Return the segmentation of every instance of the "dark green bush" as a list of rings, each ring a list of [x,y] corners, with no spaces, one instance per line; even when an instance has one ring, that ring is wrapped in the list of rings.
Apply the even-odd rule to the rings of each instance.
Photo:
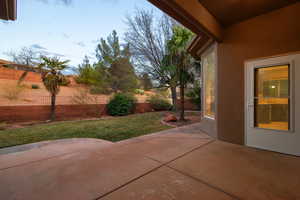
[[[39,89],[40,87],[40,86],[36,84],[32,84],[31,88],[34,89]]]
[[[169,110],[173,107],[172,106],[169,101],[165,97],[158,95],[154,95],[150,97],[147,101],[147,102],[151,104],[152,108],[157,111],[160,111]]]
[[[107,105],[108,113],[113,116],[125,116],[130,114],[134,112],[136,101],[135,97],[132,95],[130,94],[119,93],[115,94]]]

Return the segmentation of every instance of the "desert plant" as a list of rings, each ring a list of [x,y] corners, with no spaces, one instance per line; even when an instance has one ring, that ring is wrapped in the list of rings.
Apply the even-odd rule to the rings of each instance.
[[[133,95],[132,94],[116,93],[111,99],[107,106],[108,112],[110,115],[115,116],[123,116],[128,115],[134,112],[135,106],[135,105],[137,101]]]
[[[194,35],[191,31],[181,26],[176,26],[172,28],[174,33],[172,37],[168,42],[167,46],[169,51],[170,51],[171,61],[172,65],[176,66],[180,89],[180,121],[184,121],[185,119],[185,109],[184,105],[185,97],[185,88],[188,82],[190,82],[193,78],[192,74],[188,71],[195,63],[195,62],[192,57],[187,50],[187,48]]]
[[[91,86],[90,91],[91,94],[96,94],[94,95],[101,94],[111,94],[112,92],[110,89],[110,88],[105,87]]]
[[[59,85],[64,86],[69,86],[71,82],[67,77],[63,77],[62,80],[61,84]]]
[[[36,84],[32,84],[31,87],[33,89],[40,89],[40,86]]]
[[[134,93],[138,95],[144,95],[145,93],[145,91],[141,89],[135,89]]]
[[[57,58],[53,57],[55,58],[42,57],[42,62],[39,66],[41,73],[42,80],[44,85],[47,90],[51,95],[51,121],[55,120],[56,116],[55,115],[56,95],[59,93],[61,84],[62,84],[65,77],[62,73],[63,70],[67,68],[67,63],[70,61],[61,61]]]
[[[78,104],[82,105],[91,103],[95,104],[97,103],[97,99],[95,97],[91,96],[90,95],[89,89],[87,88],[78,88],[74,95],[72,97],[72,103],[74,104]]]
[[[13,101],[13,100],[17,100],[20,99],[21,95],[25,88],[23,86],[19,85],[9,85],[4,88],[3,89],[3,94],[2,96],[7,99]]]
[[[0,122],[0,130],[5,130],[7,126],[6,122]]]
[[[173,107],[172,106],[168,99],[160,95],[156,95],[158,94],[154,95],[153,95],[147,99],[147,102],[150,103],[151,107],[156,111],[160,111],[169,110]]]

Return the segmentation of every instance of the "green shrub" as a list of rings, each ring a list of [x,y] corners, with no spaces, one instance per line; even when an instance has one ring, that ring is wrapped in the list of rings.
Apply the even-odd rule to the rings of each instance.
[[[169,101],[169,100],[164,97],[160,95],[154,95],[152,96],[146,101],[149,102],[154,110],[159,111],[169,110],[173,107],[172,106]]]
[[[31,88],[34,89],[40,89],[40,86],[36,84],[32,84]]]
[[[108,113],[113,116],[123,116],[131,114],[134,110],[135,108],[136,100],[134,96],[130,94],[118,93],[116,94],[115,94],[107,105]]]

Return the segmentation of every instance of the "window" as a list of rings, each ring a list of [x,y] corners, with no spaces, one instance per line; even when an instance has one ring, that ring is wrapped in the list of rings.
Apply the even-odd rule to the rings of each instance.
[[[204,88],[204,104],[203,106],[204,116],[207,117],[211,118],[215,118],[215,74],[216,58],[216,54],[214,50],[213,48],[213,50],[203,56],[202,59]]]
[[[255,111],[254,117],[255,127],[262,128],[278,130],[290,130],[290,92],[289,79],[290,81],[289,65],[283,65],[281,66],[275,66],[259,68],[255,69],[255,89],[254,93]]]

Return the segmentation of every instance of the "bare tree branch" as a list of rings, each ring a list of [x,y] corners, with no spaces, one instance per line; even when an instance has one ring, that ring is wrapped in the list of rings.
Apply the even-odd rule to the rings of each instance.
[[[173,26],[177,24],[175,20],[165,15],[163,15],[157,19],[154,15],[153,11],[148,11],[140,9],[137,9],[134,16],[127,16],[126,21],[128,26],[128,30],[125,35],[126,42],[130,44],[132,54],[135,61],[140,71],[150,74],[152,78],[164,84],[168,84],[171,78],[170,74],[166,74],[166,72],[162,70],[164,57],[168,54],[167,49],[167,43],[171,38],[173,34]]]

